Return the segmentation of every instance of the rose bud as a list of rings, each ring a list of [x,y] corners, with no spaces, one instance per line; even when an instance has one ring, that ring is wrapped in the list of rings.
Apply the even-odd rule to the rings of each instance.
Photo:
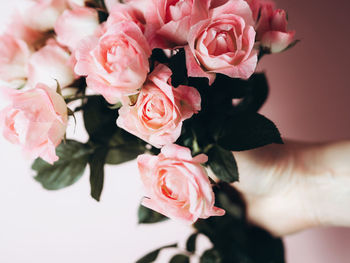
[[[294,41],[295,31],[287,31],[287,20],[285,11],[280,9],[274,10],[272,4],[266,4],[261,6],[261,16],[258,22],[257,27],[257,38],[260,42],[262,47],[272,53],[277,53],[282,51],[286,49]]]
[[[142,181],[145,189],[146,195],[142,202],[143,205],[160,213],[170,218],[185,221],[193,224],[197,219],[201,218],[205,219],[211,216],[221,216],[225,214],[224,210],[214,206],[215,198],[206,170],[201,164],[207,162],[208,159],[206,155],[202,154],[192,158],[190,149],[176,145],[168,145],[162,148],[161,153],[157,156],[147,154],[141,155],[137,159]]]
[[[204,1],[196,0],[193,9],[193,14],[190,31],[188,37],[189,44],[186,48],[186,62],[189,76],[196,77],[208,77],[210,86],[214,81],[217,72],[228,76],[232,78],[240,78],[247,79],[254,73],[257,62],[257,51],[253,49],[255,41],[254,21],[252,15],[249,5],[243,0],[231,0],[222,5],[211,6],[217,2],[209,0]],[[208,10],[206,15],[203,10]],[[197,23],[192,24],[193,20]],[[207,8],[204,7],[206,2]]]
[[[267,0],[246,0],[246,1],[249,5],[251,9],[253,16],[254,20],[257,21],[259,19],[261,7],[265,5],[269,5],[270,6],[274,9],[275,7],[275,3],[273,1]]]
[[[54,149],[59,145],[65,135],[68,117],[66,104],[63,98],[53,90],[43,84],[39,84],[33,89],[22,91],[17,91],[11,90],[8,95],[11,103],[0,114],[0,123],[3,130],[4,137],[13,144],[17,144],[22,147],[25,154],[33,158],[40,157],[51,164],[58,160]]]
[[[182,85],[176,88],[172,87],[170,83],[170,78],[172,74],[171,70],[165,65],[159,64],[150,75],[146,84],[142,87],[135,105],[130,105],[124,104],[119,111],[119,117],[117,120],[117,125],[154,146],[159,148],[164,145],[175,142],[180,135],[183,121],[199,111],[201,107],[201,100],[199,92],[195,88]]]
[[[103,96],[109,103],[114,104],[118,102],[122,96],[134,94],[141,88],[146,78],[149,71],[149,63],[148,59],[151,54],[150,48],[143,34],[138,25],[131,21],[107,25],[101,32],[100,36],[87,37],[80,42],[75,54],[77,62],[75,69],[75,73],[82,76],[87,76],[87,86]]]

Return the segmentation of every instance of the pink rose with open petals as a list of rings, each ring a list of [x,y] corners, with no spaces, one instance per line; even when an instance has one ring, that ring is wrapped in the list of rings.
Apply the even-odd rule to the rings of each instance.
[[[145,14],[147,22],[146,35],[151,44],[151,48],[172,48],[187,45],[187,37],[190,27],[190,21],[192,10],[193,0],[145,0],[151,2],[148,10],[145,10]]]
[[[25,153],[33,158],[40,157],[52,164],[58,159],[55,152],[55,148],[59,145],[64,136],[66,130],[68,117],[67,112],[67,107],[65,102],[61,96],[47,86],[39,83],[36,88],[25,91],[9,91],[9,96],[12,103],[0,113],[0,123],[3,130],[3,134],[6,139],[12,143],[20,145],[23,149]]]
[[[8,34],[0,35],[0,79],[7,82],[16,81],[24,81],[27,77],[27,70],[29,59],[31,52],[27,44],[22,40]]]
[[[272,53],[277,53],[282,51],[286,49],[294,41],[295,31],[287,31],[287,23],[286,12],[280,9],[274,10],[274,5],[268,2],[261,5],[260,16],[256,27],[257,33],[257,39],[265,49]]]
[[[98,13],[95,9],[82,7],[77,7],[72,10],[67,10],[60,16],[56,22],[55,27],[55,31],[57,35],[57,40],[59,43],[68,47],[72,50],[75,50],[82,39],[88,36],[92,36],[99,27]]]
[[[224,210],[214,206],[215,198],[205,169],[201,164],[207,162],[208,158],[204,153],[192,158],[190,149],[173,144],[163,146],[160,154],[157,156],[146,154],[140,155],[137,159],[139,169],[146,193],[146,197],[142,200],[142,205],[154,210],[171,218],[182,220],[193,223],[199,218],[207,218],[211,216],[221,216],[225,214]]]
[[[74,81],[75,77],[71,61],[71,57],[69,53],[56,42],[52,40],[53,41],[49,41],[46,45],[36,52],[30,57],[28,69],[28,85],[35,86],[39,83],[43,83],[52,88],[56,89],[57,85],[57,81],[61,87],[66,87]]]
[[[142,202],[143,205],[169,217],[169,218],[183,220],[193,224],[199,217],[204,219],[213,216],[221,216],[225,214],[224,210],[214,206],[215,198],[205,168],[200,165],[208,160],[207,155],[201,154],[193,158],[191,155],[191,151],[187,148],[176,145],[168,145],[163,147],[160,154],[156,156],[145,154],[138,157],[138,166],[145,189],[146,195]]]
[[[148,59],[151,54],[150,48],[140,28],[133,21],[126,21],[106,26],[100,36],[94,36],[83,39],[80,43],[76,53],[77,63],[75,67],[75,71],[78,75],[87,76],[87,81],[88,87],[103,95],[109,103],[114,104],[118,102],[123,95],[135,94],[142,86],[146,78],[149,71],[149,64]]]
[[[254,73],[257,62],[257,51],[253,49],[255,41],[255,36],[254,23],[251,10],[247,2],[240,0],[229,0],[220,5],[222,1],[206,0],[196,0],[193,9],[193,14],[191,20],[191,28],[188,37],[189,44],[186,48],[186,62],[189,76],[196,77],[207,77],[211,85],[215,79],[215,73],[221,73],[233,78],[240,78],[247,79]]]
[[[201,100],[199,92],[195,88],[187,86],[180,86],[176,88],[172,87],[170,83],[170,77],[172,73],[170,69],[164,65],[160,64],[155,69],[150,75],[148,80],[141,90],[135,105],[123,105],[119,111],[119,117],[116,122],[118,126],[137,136],[156,147],[160,148],[163,145],[175,142],[180,135],[183,121],[199,111],[201,106]]]

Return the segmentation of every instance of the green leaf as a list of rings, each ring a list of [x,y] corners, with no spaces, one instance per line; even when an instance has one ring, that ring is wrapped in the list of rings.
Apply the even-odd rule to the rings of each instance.
[[[196,249],[196,241],[198,234],[199,233],[193,233],[188,239],[186,243],[186,250],[189,252],[194,253]]]
[[[244,83],[245,93],[246,93],[243,98],[242,102],[238,105],[238,110],[243,111],[247,111],[256,112],[262,107],[266,100],[268,96],[269,92],[269,87],[267,79],[265,74],[263,73],[256,73],[252,75],[248,81],[240,80]]]
[[[59,158],[59,160],[52,165],[47,163],[40,158],[36,159],[31,168],[38,173],[34,178],[41,183],[44,188],[50,190],[57,190],[69,186],[73,184],[80,179],[84,172],[86,166],[88,162],[89,156],[92,150],[88,146],[76,141],[71,140],[67,140],[66,143],[62,143],[57,147],[56,152]]]
[[[274,143],[283,144],[280,133],[274,123],[262,115],[253,112],[251,113],[234,115],[228,118],[223,125],[217,142],[220,146],[227,150],[232,151],[240,151],[252,149],[264,146],[270,144]]]
[[[167,217],[161,214],[142,205],[140,205],[138,211],[138,222],[141,224],[147,224],[156,223],[164,221],[168,219]]]
[[[92,142],[106,144],[117,130],[116,120],[118,116],[117,110],[109,109],[110,105],[106,102],[102,96],[94,96],[88,98],[87,102],[83,108],[83,114],[85,127],[87,131]]]
[[[181,49],[179,49],[177,53],[170,58],[169,66],[172,71],[171,82],[174,87],[176,87],[180,85],[181,84],[185,84],[187,80],[187,70],[185,66],[181,67],[178,66],[181,65],[186,65],[186,58],[185,51],[182,47]]]
[[[124,129],[117,128],[116,132],[113,135],[109,141],[110,150],[109,151],[106,159],[106,163],[114,165],[126,162],[135,159],[139,155],[145,152],[146,149],[145,146],[147,144],[135,136],[123,130]]]
[[[164,246],[151,252],[147,254],[143,257],[136,261],[136,263],[150,263],[155,261],[159,254],[161,250],[169,248],[175,248],[177,247],[177,243],[165,246]]]
[[[140,154],[144,153],[146,143],[120,128],[116,124],[116,120],[118,117],[118,112],[116,109],[112,109],[110,105],[100,96],[94,96],[88,98],[87,102],[84,106],[84,119],[85,127],[89,135],[91,144],[110,148],[105,159],[105,163],[114,165],[123,163],[135,159]]]
[[[210,167],[216,176],[221,180],[230,183],[237,181],[238,181],[239,177],[237,165],[236,161],[231,151],[226,150],[221,147],[217,145],[214,145],[209,151],[208,153],[209,159],[208,163]]]
[[[200,258],[200,263],[221,263],[222,261],[219,252],[214,249],[209,249],[204,252]]]
[[[91,156],[89,163],[90,167],[90,179],[91,195],[96,201],[100,201],[100,197],[103,189],[104,179],[104,168],[106,157],[108,152],[108,148],[102,147],[98,148],[97,148]]]
[[[292,48],[298,44],[301,40],[297,39],[298,40],[294,40],[288,47],[281,51],[282,52],[284,52]]]
[[[245,204],[240,193],[229,184],[224,182],[219,182],[213,189],[215,194],[216,206],[220,207],[226,210],[226,215],[219,217],[213,217],[203,220],[198,220],[194,225],[198,232],[207,236],[213,244],[213,248],[220,254],[221,262],[267,263],[284,263],[284,252],[282,240],[274,237],[266,231],[247,222]],[[210,261],[202,261],[205,262],[212,262]]]
[[[174,258],[173,256],[169,262],[170,263],[189,263],[190,261],[189,257],[187,255],[179,254],[177,255],[174,256]]]
[[[145,148],[141,146],[132,142],[129,143],[131,144],[124,144],[116,147],[109,150],[106,160],[106,163],[109,164],[115,165],[119,164],[136,159],[138,155],[144,153]]]

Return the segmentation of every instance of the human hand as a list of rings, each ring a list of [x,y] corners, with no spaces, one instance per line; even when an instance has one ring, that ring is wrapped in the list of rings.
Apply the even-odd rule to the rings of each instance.
[[[270,145],[249,151],[233,152],[237,161],[240,174],[240,181],[233,184],[235,188],[241,192],[247,203],[247,212],[248,220],[266,229],[276,236],[281,236],[315,226],[350,226],[350,141],[334,143],[304,143],[288,141],[283,145]]]

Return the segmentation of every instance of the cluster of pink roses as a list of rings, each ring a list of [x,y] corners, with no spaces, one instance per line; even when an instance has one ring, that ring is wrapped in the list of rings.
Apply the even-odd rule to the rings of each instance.
[[[260,48],[270,52],[279,52],[287,48],[294,40],[294,32],[287,32],[286,12],[275,8],[271,1],[258,0],[129,0],[122,4],[115,0],[105,1],[109,14],[107,21],[100,24],[97,8],[86,7],[84,0],[26,0],[26,4],[17,10],[8,29],[0,38],[0,79],[9,85],[24,88],[6,92],[11,100],[11,105],[1,112],[1,120],[5,137],[12,142],[20,145],[34,157],[41,157],[51,163],[57,160],[55,148],[63,139],[67,125],[67,106],[62,96],[55,91],[58,83],[62,88],[69,87],[80,77],[86,77],[87,88],[103,96],[110,104],[122,103],[116,125],[162,150],[159,156],[142,155],[137,159],[147,195],[142,204],[171,217],[192,221],[214,215],[223,215],[224,211],[214,206],[214,197],[205,169],[200,165],[208,159],[204,154],[192,158],[189,149],[174,144],[181,134],[182,122],[201,110],[201,96],[195,88],[183,85],[175,88],[171,84],[172,71],[165,64],[156,64],[150,73],[150,57],[154,48],[169,50],[185,48],[188,77],[206,77],[212,85],[218,72],[230,77],[247,79],[254,73]]]

